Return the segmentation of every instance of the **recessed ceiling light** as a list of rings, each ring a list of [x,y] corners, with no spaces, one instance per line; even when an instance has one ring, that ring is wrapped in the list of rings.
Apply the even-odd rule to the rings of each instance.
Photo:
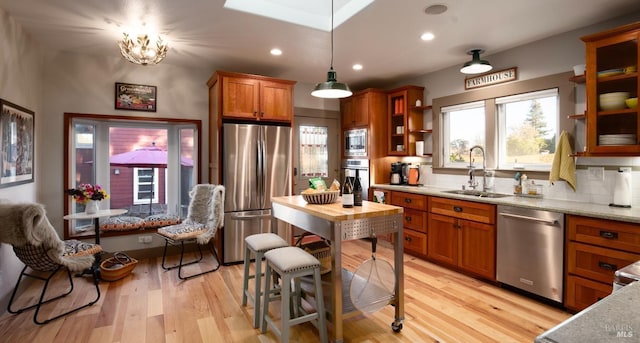
[[[443,13],[447,11],[448,9],[449,8],[445,5],[441,4],[435,4],[437,5],[433,5],[429,6],[424,10],[426,14],[433,15],[438,15]]]
[[[270,53],[275,56],[278,56],[282,54],[282,51],[281,50],[277,48],[274,48],[270,50]]]
[[[427,32],[423,34],[422,33],[421,38],[422,40],[427,41],[433,40],[435,38],[434,34],[430,32]]]
[[[362,70],[363,68],[364,67],[360,64],[354,64],[352,67],[353,70]]]

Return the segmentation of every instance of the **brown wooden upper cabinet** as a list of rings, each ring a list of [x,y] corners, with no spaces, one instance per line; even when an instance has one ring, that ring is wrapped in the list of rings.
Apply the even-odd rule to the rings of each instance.
[[[249,119],[284,122],[291,122],[293,117],[293,89],[295,81],[276,79],[263,76],[217,71],[208,83],[211,90],[217,82],[217,100],[218,111],[223,119],[240,119],[245,120]]]
[[[630,97],[637,97],[640,86],[637,69],[640,62],[640,23],[634,23],[603,32],[580,38],[586,43],[586,81],[587,103],[586,123],[587,131],[587,155],[640,155],[640,124],[638,108],[633,109],[624,106],[614,109],[602,106],[600,102],[600,95],[614,92],[627,92]]]
[[[342,125],[343,129],[368,126],[369,122],[369,103],[366,93],[359,93],[352,96],[341,101]]]

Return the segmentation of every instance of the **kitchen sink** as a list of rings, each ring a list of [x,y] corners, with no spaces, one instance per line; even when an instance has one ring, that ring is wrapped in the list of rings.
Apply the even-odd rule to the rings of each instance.
[[[486,192],[478,190],[449,190],[447,191],[442,191],[445,193],[463,195],[473,196],[477,197],[494,198],[500,198],[512,196],[508,194],[495,193],[491,192]]]

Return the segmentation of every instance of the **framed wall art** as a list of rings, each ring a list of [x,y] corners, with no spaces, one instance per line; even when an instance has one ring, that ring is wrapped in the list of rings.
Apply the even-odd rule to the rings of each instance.
[[[34,127],[34,112],[10,102],[0,99],[0,136],[1,150],[0,169],[1,173],[0,178],[0,188],[3,188],[26,183],[30,183],[34,181],[34,140],[35,136]]]
[[[122,83],[115,83],[115,109],[124,110],[132,110],[139,111],[156,112],[156,104],[157,88],[156,86]]]

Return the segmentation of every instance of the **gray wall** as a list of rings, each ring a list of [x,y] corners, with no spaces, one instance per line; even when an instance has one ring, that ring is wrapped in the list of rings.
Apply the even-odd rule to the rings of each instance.
[[[64,126],[63,117],[65,112],[150,117],[169,117],[202,120],[203,139],[202,170],[203,180],[208,180],[208,168],[203,168],[209,164],[206,148],[208,141],[208,90],[205,82],[213,71],[182,68],[167,64],[162,64],[151,66],[141,66],[130,63],[119,57],[110,57],[81,55],[64,52],[48,54],[45,58],[45,70],[43,75],[45,107],[40,124],[48,129],[46,145],[47,154],[43,155],[37,165],[46,166],[48,179],[56,181],[39,184],[37,198],[49,207],[49,219],[62,235],[63,219],[63,202],[65,198],[63,186],[63,158],[66,145],[63,135]],[[124,82],[157,86],[157,112],[123,111],[114,109],[114,94],[115,82]],[[139,248],[137,241],[128,236],[101,240],[104,249],[108,251],[129,250]]]
[[[44,87],[42,79],[43,69],[41,55],[37,46],[13,20],[0,8],[0,63],[0,98],[16,104],[35,112],[35,124],[36,136],[40,136],[45,132],[45,128],[42,124],[43,92]],[[12,289],[22,266],[15,256],[10,245],[0,244],[0,311],[4,312],[8,301],[8,295]],[[38,200],[36,193],[39,185],[45,183],[40,175],[36,174],[34,183],[25,184],[13,187],[0,189],[0,201],[7,199],[26,202]],[[42,143],[36,139],[35,154],[35,169],[42,169],[40,159],[45,153],[42,148]]]

